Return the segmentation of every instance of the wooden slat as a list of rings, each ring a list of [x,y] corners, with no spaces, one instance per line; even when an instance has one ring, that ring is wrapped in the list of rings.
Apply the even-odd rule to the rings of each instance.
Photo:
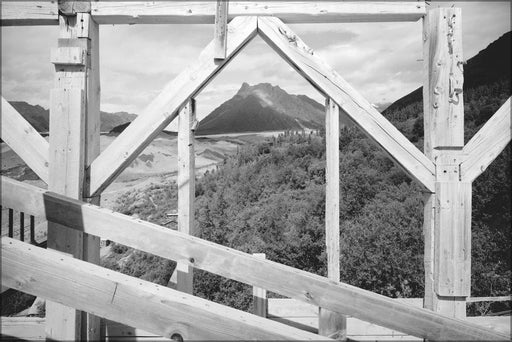
[[[285,23],[327,23],[360,22],[411,21],[416,21],[425,15],[425,4],[421,2],[398,1],[394,2],[385,1],[375,2],[348,2],[317,1],[313,2],[301,1],[230,1],[229,20],[237,16],[273,16],[281,18]],[[99,2],[92,2],[92,13],[95,19],[101,24],[157,24],[168,23],[213,24],[215,19],[215,1],[178,1],[168,2],[164,1],[148,2]]]
[[[11,148],[44,182],[48,183],[49,149],[49,144],[8,102],[2,96],[1,103],[1,137]]]
[[[500,108],[474,136],[464,147],[464,151],[467,155],[467,159],[462,162],[461,167],[461,175],[465,181],[470,182],[474,181],[481,173],[483,173],[492,162],[503,150],[511,140],[512,134],[511,98],[509,98]]]
[[[225,60],[219,61],[214,61],[214,40],[205,48],[197,61],[186,69],[172,81],[168,83],[160,94],[102,153],[90,166],[90,196],[99,193],[138,156],[138,155],[178,114],[178,110],[191,98],[201,91],[226,64],[255,36],[257,31],[256,18],[250,17],[234,19],[229,25],[229,33],[227,47],[227,56]]]
[[[251,285],[337,312],[347,314],[392,329],[402,331],[408,334],[434,340],[499,340],[507,337],[460,320],[444,316],[431,311],[403,304],[386,297],[342,283],[333,282],[326,278],[267,260],[263,260],[248,254],[150,223],[134,219],[130,217],[46,191],[2,176],[2,206],[11,207],[54,221],[76,230],[82,231],[166,258],[186,263],[191,266]]]
[[[227,29],[228,10],[229,4],[229,0],[217,0],[216,12],[215,17],[215,30],[214,34],[215,46],[214,59],[224,59],[226,56]]]
[[[2,283],[21,291],[72,306],[79,310],[87,311],[118,322],[139,327],[156,334],[167,337],[173,337],[176,333],[186,340],[220,339],[225,340],[324,340],[325,338],[212,302],[139,279],[135,278],[48,250],[41,249],[3,236],[2,241]]]
[[[308,47],[284,24],[278,18],[260,17],[258,21],[258,31],[265,41],[316,88],[337,103],[363,131],[386,151],[390,156],[394,160],[430,192],[434,192],[434,164],[422,153],[363,97],[356,91],[334,70],[325,63]]]
[[[326,180],[325,189],[325,231],[327,262],[327,275],[329,279],[339,283],[340,279],[340,236],[339,223],[340,210],[339,205],[340,195],[339,164],[340,160],[339,143],[340,125],[339,121],[340,113],[339,107],[332,99],[326,99],[325,107],[326,109],[326,163],[325,176]],[[323,308],[319,308],[319,334],[337,339],[346,339],[346,317]]]
[[[1,26],[13,26],[36,25],[58,25],[58,8],[57,1],[1,1],[0,5],[1,7]]]

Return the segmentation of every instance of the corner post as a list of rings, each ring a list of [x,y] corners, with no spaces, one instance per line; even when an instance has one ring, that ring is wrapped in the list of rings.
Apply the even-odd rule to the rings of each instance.
[[[325,228],[328,278],[336,282],[340,282],[340,242],[339,217],[340,213],[339,204],[340,193],[339,174],[339,136],[340,126],[339,122],[340,110],[339,106],[331,99],[327,99],[325,107],[326,109],[326,186],[325,223]],[[321,308],[319,310],[319,334],[340,340],[346,340],[346,316]]]
[[[88,2],[79,2],[76,7],[68,8],[69,2],[59,2],[59,33],[58,48],[53,51],[51,60],[55,67],[55,76],[54,87],[51,91],[50,122],[49,190],[77,199],[99,204],[99,196],[91,199],[86,198],[88,191],[85,170],[99,153],[99,142],[100,120],[99,112],[100,98],[99,73],[99,27],[92,19]],[[47,313],[46,334],[48,339],[57,340],[99,340],[99,318],[53,302],[47,302]],[[50,221],[48,227],[48,247],[90,262],[99,263],[99,238],[71,230]]]
[[[464,158],[463,151],[464,139],[463,70],[461,17],[461,10],[457,8],[438,8],[429,11],[424,20],[424,43],[425,83],[423,89],[424,107],[425,153],[436,165],[435,193],[427,195],[426,200],[424,222],[425,250],[425,294],[424,307],[452,317],[464,318],[466,313],[466,298],[470,295],[471,257],[471,183],[462,182],[460,175],[460,166]]]

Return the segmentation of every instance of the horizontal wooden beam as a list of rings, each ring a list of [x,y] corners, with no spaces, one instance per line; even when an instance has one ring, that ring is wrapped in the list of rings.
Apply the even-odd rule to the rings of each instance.
[[[2,97],[1,102],[1,137],[9,146],[44,182],[48,183],[49,175],[49,143],[31,126],[29,122],[22,117],[11,104]]]
[[[143,329],[168,338],[179,335],[185,340],[247,340],[251,339],[264,340],[326,340],[323,337],[275,322],[241,311],[146,281],[132,277],[77,259],[67,256],[55,251],[39,248],[8,237],[1,237],[2,257],[1,263],[2,269],[1,281],[5,284],[23,292],[38,296],[118,322]]]
[[[416,21],[425,16],[426,10],[425,2],[420,1],[345,1],[341,2],[325,1],[230,1],[229,21],[237,16],[275,16],[287,23],[328,23]],[[90,11],[95,21],[100,24],[213,24],[215,19],[215,1],[154,1],[150,2],[136,1],[92,1],[90,5]],[[23,25],[58,25],[58,9],[57,1],[2,1],[1,22],[2,26]],[[75,7],[82,1],[69,1],[76,6],[70,9],[70,13],[81,11],[89,12],[89,7],[82,9]]]
[[[26,212],[83,232],[121,243],[128,246],[251,285],[337,312],[347,314],[357,318],[415,336],[433,340],[502,340],[508,337],[460,320],[444,316],[422,308],[417,308],[397,302],[390,298],[342,283],[335,282],[323,277],[264,259],[163,227],[136,219],[102,208],[64,197],[33,186],[2,177],[2,205]]]
[[[231,22],[228,29],[229,33],[227,41],[227,51],[226,60],[214,60],[215,39],[204,49],[196,62],[188,67],[173,80],[167,84],[161,93],[146,108],[92,163],[88,170],[90,182],[90,192],[88,196],[94,196],[99,194],[109,185],[111,181],[127,167],[150,142],[177,116],[180,109],[187,101],[201,91],[215,76],[257,33],[256,18],[252,17],[239,17]]]
[[[483,173],[494,160],[503,150],[511,140],[512,134],[511,98],[509,98],[487,122],[473,137],[465,146],[463,150],[467,157],[461,164],[461,176],[464,181],[471,182],[475,180],[479,175]]]
[[[334,70],[322,60],[287,26],[277,18],[261,17],[258,20],[258,32],[267,43],[295,69],[316,88],[337,103],[340,107],[368,136],[385,150],[389,156],[430,192],[435,192],[435,165],[420,151],[394,126]]]
[[[58,5],[56,0],[52,1],[0,1],[1,10],[0,13],[1,17],[0,26],[17,26],[40,25],[58,25]]]
[[[373,2],[360,1],[346,2],[320,1],[229,1],[229,20],[239,16],[275,16],[288,23],[326,23],[400,21],[417,21],[426,14],[425,3],[416,1],[386,2],[387,1]],[[133,2],[109,2],[100,1],[92,3],[92,15],[99,24],[147,24],[170,23],[201,24],[213,24],[215,20],[216,6],[216,1],[179,1]]]

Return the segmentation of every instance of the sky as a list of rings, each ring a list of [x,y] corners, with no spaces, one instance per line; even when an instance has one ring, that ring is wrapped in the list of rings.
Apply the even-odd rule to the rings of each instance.
[[[422,49],[422,20],[412,23],[290,24],[293,31],[323,59],[372,103],[377,104],[393,102],[422,85],[423,76]],[[209,43],[213,36],[213,25],[101,25],[100,30],[101,110],[109,112],[124,111],[137,114],[143,113],[144,109],[176,75],[197,58],[202,49]],[[1,27],[1,76],[2,96],[8,100],[25,101],[48,108],[50,90],[53,83],[54,66],[49,62],[51,48],[57,47],[58,27]],[[307,95],[323,103],[323,97],[283,60],[261,39],[261,38],[257,37],[196,97],[197,115],[200,120],[234,95],[245,81],[252,85],[264,82],[279,86],[290,93]],[[511,30],[511,2],[451,2],[430,2],[429,8],[454,6],[462,8],[463,47],[465,59],[469,59],[505,33]]]

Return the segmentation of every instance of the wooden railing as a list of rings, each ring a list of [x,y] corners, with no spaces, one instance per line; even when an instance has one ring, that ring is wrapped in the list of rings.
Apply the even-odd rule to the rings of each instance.
[[[150,253],[290,297],[336,312],[346,314],[372,323],[419,337],[434,340],[506,340],[508,336],[424,309],[397,302],[389,298],[342,283],[331,281],[323,277],[280,264],[175,231],[59,195],[2,176],[3,195],[1,205],[15,208],[78,231],[98,236]],[[9,286],[87,311],[91,310],[107,318],[134,325],[155,333],[164,335],[168,334],[156,317],[164,317],[167,323],[173,316],[179,321],[197,321],[197,316],[214,320],[222,316],[236,321],[241,314],[244,327],[250,321],[268,333],[277,327],[265,329],[265,325],[251,315],[250,319],[237,311],[228,313],[229,309],[212,303],[207,304],[198,298],[131,278],[103,268],[50,251],[34,251],[18,242],[3,237],[2,281]],[[179,305],[185,311],[169,312],[169,308],[157,309],[161,303],[177,304],[182,298],[187,301]],[[74,294],[67,297],[64,289],[67,283]],[[76,293],[81,293],[85,301],[77,303]],[[150,302],[137,298],[154,298]],[[287,331],[288,338],[293,335],[294,331]],[[246,332],[237,337],[247,338]],[[94,296],[101,302],[91,301]],[[194,312],[194,316],[188,316],[187,312]],[[217,314],[212,316],[213,306]]]
[[[11,238],[15,238],[15,213],[19,216],[19,234],[18,236],[20,241],[25,241],[25,236],[26,228],[29,228],[29,243],[33,244],[37,244],[35,237],[35,217],[32,215],[28,215],[29,222],[27,226],[25,223],[26,221],[25,212],[16,212],[11,208],[5,208],[0,206],[2,213],[0,216],[0,227],[3,223],[2,220],[4,216],[2,211],[6,210],[8,211],[7,220],[8,233],[7,236]]]

